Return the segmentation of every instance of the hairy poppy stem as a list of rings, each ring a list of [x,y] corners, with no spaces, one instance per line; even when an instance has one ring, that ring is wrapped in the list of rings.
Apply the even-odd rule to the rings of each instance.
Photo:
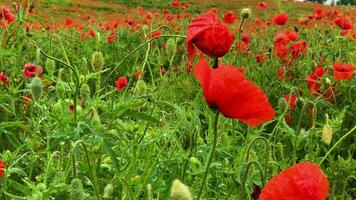
[[[203,176],[201,185],[198,193],[197,200],[199,200],[201,196],[206,180],[209,170],[211,164],[215,154],[217,141],[217,136],[218,138],[217,132],[218,118],[220,113],[216,109],[215,114],[215,116],[213,124],[213,141],[211,151],[209,155],[209,157],[204,174]]]
[[[213,64],[212,65],[213,70],[214,69],[218,68],[218,57],[214,57]]]

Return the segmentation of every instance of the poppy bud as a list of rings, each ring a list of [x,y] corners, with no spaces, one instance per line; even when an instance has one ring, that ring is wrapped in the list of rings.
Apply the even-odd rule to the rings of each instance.
[[[53,74],[55,69],[55,61],[51,59],[47,58],[45,63],[45,67],[46,69],[49,74]]]
[[[56,85],[56,92],[58,96],[60,99],[64,99],[65,97],[65,95],[66,91],[65,86],[63,82],[64,81],[59,80]]]
[[[331,80],[329,78],[325,78],[325,82],[329,85],[332,85]]]
[[[242,18],[245,19],[249,18],[251,15],[251,10],[249,8],[245,8],[241,10],[241,14],[240,12]]]
[[[137,94],[141,95],[146,93],[147,89],[147,85],[146,85],[145,81],[140,79],[141,80],[138,80],[136,84],[136,88]]]
[[[330,125],[329,124],[325,124],[322,131],[322,140],[326,145],[330,145],[332,138],[332,129]]]
[[[70,200],[84,200],[84,191],[83,186],[80,179],[76,178],[74,178],[74,180],[73,178],[71,182],[70,195]]]
[[[34,77],[31,82],[30,87],[32,96],[34,100],[38,100],[41,96],[42,92],[42,82],[39,77]]]
[[[91,63],[92,69],[93,71],[97,71],[101,70],[104,64],[104,58],[102,52],[97,51],[93,53]]]
[[[182,183],[182,182],[177,179],[173,181],[171,191],[171,195],[170,195],[172,200],[192,200],[192,197],[188,187]]]
[[[90,98],[90,88],[88,84],[84,83],[85,84],[82,84],[80,91],[80,95],[83,100],[86,101]]]
[[[167,40],[167,50],[169,54],[170,55],[172,56],[173,55],[175,50],[176,50],[176,43],[174,39],[171,38]]]
[[[190,164],[191,162],[192,164],[197,166],[201,165],[200,161],[198,159],[194,157],[190,157],[189,162],[190,160]]]
[[[94,114],[91,121],[91,125],[94,130],[97,131],[101,129],[101,120],[97,112],[98,111],[94,111]]]
[[[177,46],[179,46],[179,45],[183,44],[184,40],[183,38],[178,38],[176,42],[177,42]]]
[[[106,185],[104,189],[103,196],[104,199],[111,199],[114,191],[114,188],[113,184],[110,183]]]

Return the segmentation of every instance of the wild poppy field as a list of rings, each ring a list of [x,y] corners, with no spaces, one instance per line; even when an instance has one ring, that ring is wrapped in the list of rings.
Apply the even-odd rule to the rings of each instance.
[[[289,1],[246,1],[234,4],[229,1],[128,1],[124,0],[112,1],[34,1],[2,1],[0,7],[0,200],[22,200],[143,199],[162,199],[185,200],[199,199],[278,200],[356,200],[355,130],[356,126],[356,6],[327,6],[311,3],[296,3]]]

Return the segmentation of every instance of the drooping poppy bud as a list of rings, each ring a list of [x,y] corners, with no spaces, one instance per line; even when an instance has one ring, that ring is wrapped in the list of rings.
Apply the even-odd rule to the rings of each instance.
[[[260,198],[262,200],[273,200],[292,199],[315,200],[325,200],[327,196],[329,189],[329,184],[327,179],[320,168],[315,164],[308,162],[304,162],[295,165],[283,171],[279,174],[275,176],[266,184],[261,193]]]
[[[172,184],[171,193],[170,195],[172,200],[192,200],[192,196],[190,192],[188,187],[181,182],[181,181],[177,179],[175,180],[174,180]]]
[[[85,84],[82,84],[80,91],[80,95],[83,100],[86,101],[90,98],[90,88],[88,84],[84,83]]]
[[[71,184],[70,193],[69,197],[70,195],[70,200],[84,200],[85,198],[84,192],[83,185],[80,179],[76,178],[74,178],[73,180],[72,178]]]
[[[322,140],[326,145],[330,145],[332,138],[332,134],[333,134],[331,126],[328,123],[324,125],[322,131]]]
[[[42,87],[43,87],[41,79],[38,77],[34,77],[31,82],[30,87],[32,97],[34,100],[38,100],[41,96],[42,92]]]
[[[234,36],[224,24],[219,21],[214,12],[210,11],[197,17],[193,19],[188,28],[188,32],[186,41],[187,45],[188,56],[192,59],[195,55],[195,50],[194,46],[196,47],[205,54],[211,57],[221,57],[228,53],[231,47],[232,43],[234,39]]]
[[[170,56],[172,56],[174,52],[175,51],[177,46],[175,40],[171,38],[167,40],[167,50]]]
[[[216,109],[228,118],[238,119],[243,122],[251,126],[258,126],[265,122],[269,121],[274,117],[275,113],[266,96],[259,88],[250,81],[246,79],[241,69],[231,66],[220,66],[213,70],[205,59],[201,59],[194,69],[194,74],[202,86],[206,102],[212,108]]]
[[[92,128],[96,131],[99,131],[101,128],[101,121],[100,117],[97,112],[98,111],[94,111],[93,118],[92,116],[91,124]]]
[[[102,52],[99,51],[95,51],[92,56],[91,63],[91,64],[93,71],[100,71],[104,65],[104,58]]]
[[[105,199],[111,199],[113,195],[114,191],[114,187],[112,183],[107,184],[104,188],[103,197]]]

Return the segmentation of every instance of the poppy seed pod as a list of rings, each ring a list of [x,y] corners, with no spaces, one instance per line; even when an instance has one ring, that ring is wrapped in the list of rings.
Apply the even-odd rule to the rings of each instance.
[[[57,94],[60,99],[64,99],[65,97],[66,90],[64,85],[63,81],[59,80],[56,85],[56,92]]]
[[[97,112],[98,111],[94,111],[94,114],[92,118],[91,123],[92,128],[96,131],[99,131],[101,128],[101,121],[100,117]]]
[[[213,58],[221,57],[228,53],[231,47],[233,41],[235,37],[229,30],[226,25],[219,20],[214,12],[210,11],[195,18],[192,21],[189,25],[186,39],[188,55],[192,59],[195,55],[195,47],[205,54]]]
[[[167,50],[169,54],[170,55],[172,56],[173,55],[175,50],[176,50],[176,43],[174,39],[171,38],[167,40]]]
[[[42,87],[43,87],[41,79],[37,77],[34,77],[31,82],[30,86],[31,92],[31,94],[34,100],[38,100],[41,96],[42,92]]]
[[[93,53],[91,62],[92,70],[95,71],[100,71],[104,65],[104,58],[102,52],[97,51]]]
[[[112,197],[114,192],[114,188],[113,184],[110,183],[106,185],[104,189],[103,196],[104,199],[111,199]]]
[[[192,197],[188,187],[181,182],[181,181],[177,179],[173,181],[171,191],[171,195],[170,195],[172,200],[192,200]]]
[[[245,19],[249,18],[251,15],[251,10],[249,8],[245,8],[241,10],[241,14],[240,12],[242,18]]]
[[[70,200],[84,200],[84,191],[82,183],[80,179],[76,178],[74,178],[74,180],[73,178],[71,182],[70,195]]]
[[[51,59],[47,58],[45,63],[45,67],[46,71],[50,74],[53,74],[55,69],[55,61]]]

